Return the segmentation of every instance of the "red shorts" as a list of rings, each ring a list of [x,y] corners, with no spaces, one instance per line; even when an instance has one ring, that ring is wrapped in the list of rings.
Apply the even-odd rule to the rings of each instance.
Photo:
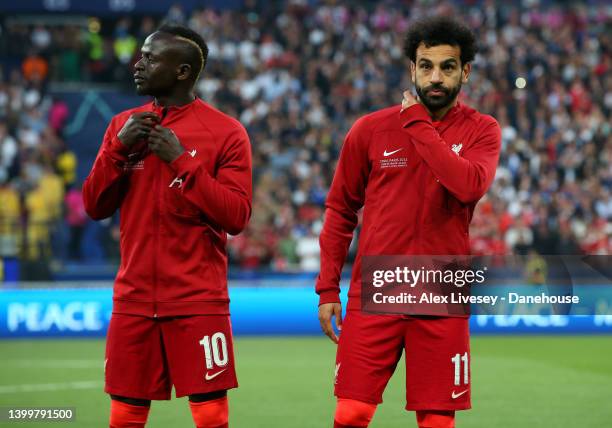
[[[231,326],[229,315],[204,315],[155,319],[139,316],[120,314],[112,314],[107,336],[105,370],[105,392],[125,397],[155,400],[170,400],[172,386],[174,386],[177,397],[230,389],[238,386],[235,371]]]
[[[470,408],[469,319],[456,317],[405,317],[365,314],[359,311],[349,311],[344,321],[337,351],[336,368],[335,395],[340,398],[347,398],[377,404],[382,403],[382,394],[404,350],[406,366],[406,410],[461,410]]]

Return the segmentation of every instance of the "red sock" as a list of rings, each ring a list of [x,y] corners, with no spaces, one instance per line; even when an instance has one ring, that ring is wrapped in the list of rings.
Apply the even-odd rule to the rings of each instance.
[[[420,428],[455,428],[455,411],[417,411],[416,414],[418,426]]]
[[[146,406],[140,406],[132,405],[116,400],[111,400],[111,406],[109,428],[144,428],[146,423],[150,407]]]
[[[363,426],[350,425],[342,424],[334,420],[334,424],[333,428],[366,428]]]
[[[356,400],[346,399],[339,398],[337,404],[334,421],[334,428],[366,428],[369,424],[376,410],[377,405]]]
[[[197,428],[228,428],[228,400],[226,396],[217,399],[195,403],[190,401],[189,403],[193,419]]]

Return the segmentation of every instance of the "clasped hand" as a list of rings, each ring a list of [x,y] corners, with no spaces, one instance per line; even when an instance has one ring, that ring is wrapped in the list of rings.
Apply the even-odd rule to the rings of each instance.
[[[171,129],[159,126],[160,118],[155,112],[140,112],[131,115],[117,135],[120,141],[126,146],[132,148],[139,140],[145,140],[148,144],[148,148],[161,159],[168,163],[173,161],[181,155],[185,150],[182,146],[176,135]]]

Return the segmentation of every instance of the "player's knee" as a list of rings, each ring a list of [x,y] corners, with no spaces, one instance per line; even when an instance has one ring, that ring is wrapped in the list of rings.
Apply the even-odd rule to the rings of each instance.
[[[120,397],[112,396],[111,405],[111,409],[109,423],[109,428],[144,428],[146,423],[150,407],[148,405],[130,404],[126,400],[134,402],[139,400]],[[147,400],[140,400],[140,402],[150,402]]]
[[[225,390],[222,395],[215,398],[213,393],[207,394],[199,394],[190,396],[189,404],[194,422],[197,428],[228,428],[228,400]],[[196,401],[200,399],[204,398],[209,398],[202,401]]]
[[[351,399],[344,399],[340,398],[337,402],[336,410],[334,419],[337,427],[367,427],[372,419],[376,410],[377,406],[373,404]]]
[[[455,411],[418,411],[416,412],[418,427],[421,428],[455,428]]]

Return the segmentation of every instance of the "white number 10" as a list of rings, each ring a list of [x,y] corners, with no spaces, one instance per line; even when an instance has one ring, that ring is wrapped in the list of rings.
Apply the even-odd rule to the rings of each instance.
[[[215,366],[220,367],[227,365],[228,361],[227,342],[225,336],[222,332],[218,332],[210,336],[204,336],[198,343],[204,347],[206,366],[207,369],[211,369]]]
[[[469,366],[468,361],[468,354],[466,351],[463,355],[459,354],[455,354],[455,356],[451,360],[454,365],[454,384],[457,386],[461,384],[461,362],[465,363],[464,364],[464,368],[463,373],[464,381],[463,383],[467,385],[469,382],[469,374],[468,370]]]

